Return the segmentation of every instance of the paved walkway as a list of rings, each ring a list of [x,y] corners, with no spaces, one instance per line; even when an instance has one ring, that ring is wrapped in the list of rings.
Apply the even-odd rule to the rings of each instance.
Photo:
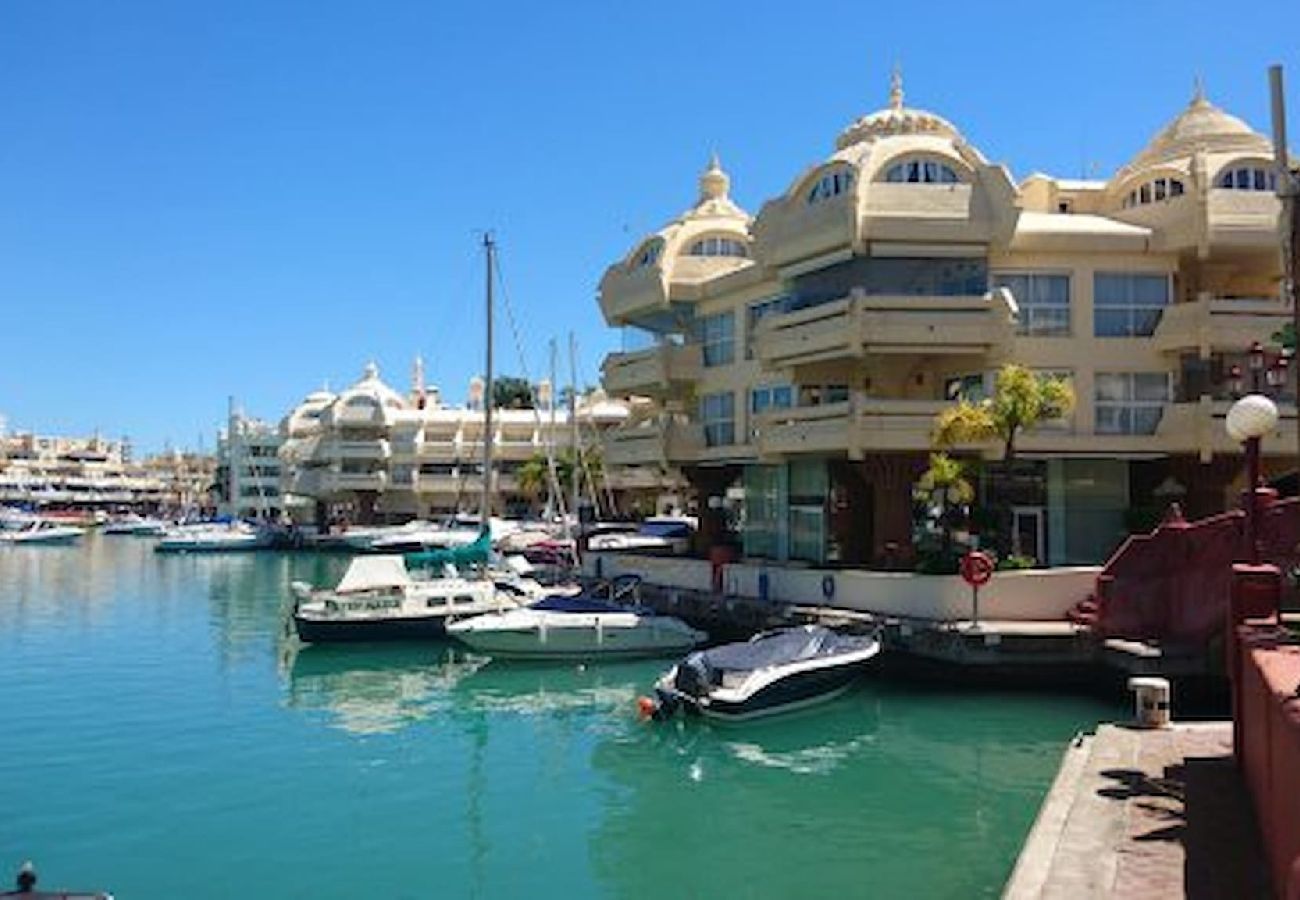
[[[1071,744],[1004,893],[1006,900],[1110,898],[1196,898],[1200,900],[1251,900],[1270,897],[1261,847],[1246,791],[1231,755],[1231,722],[1179,724],[1170,729],[1154,731],[1103,724],[1094,736],[1080,736]]]

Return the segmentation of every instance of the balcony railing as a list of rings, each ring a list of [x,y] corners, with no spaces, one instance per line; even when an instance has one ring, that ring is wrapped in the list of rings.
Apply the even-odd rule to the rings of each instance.
[[[322,487],[328,491],[383,491],[387,486],[388,482],[387,473],[382,471],[373,472],[331,472],[322,476]]]
[[[698,344],[666,344],[637,352],[609,354],[602,364],[602,380],[607,391],[614,396],[632,395],[663,396],[673,385],[693,382],[701,376],[703,368],[702,351]]]
[[[318,446],[317,454],[336,459],[387,459],[391,457],[391,447],[389,441],[385,439],[373,439],[369,440],[324,440]]]
[[[1153,337],[1155,347],[1162,352],[1198,351],[1203,359],[1209,358],[1214,351],[1243,352],[1254,342],[1272,343],[1272,336],[1292,319],[1291,307],[1275,299],[1224,299],[1202,294],[1197,300],[1173,305],[1165,309]]]
[[[605,459],[609,466],[659,465],[666,466],[693,461],[703,447],[703,434],[700,426],[674,420],[658,419],[612,430],[606,434]]]
[[[755,333],[755,351],[764,367],[781,367],[860,357],[868,353],[983,354],[1007,345],[1014,336],[1013,302],[1007,290],[999,289],[980,296],[870,296],[857,292],[848,297],[764,319]]]

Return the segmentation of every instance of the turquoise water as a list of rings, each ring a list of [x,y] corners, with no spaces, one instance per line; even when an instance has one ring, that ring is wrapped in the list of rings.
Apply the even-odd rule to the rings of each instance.
[[[996,897],[1072,733],[1123,713],[1119,705],[1074,695],[925,688],[875,680],[821,710],[745,726],[651,725],[636,720],[633,700],[664,666],[650,662],[591,667],[484,664],[443,645],[295,649],[282,627],[290,579],[331,582],[345,563],[338,559],[287,555],[157,556],[146,539],[98,536],[77,547],[8,547],[0,551],[0,872],[5,883],[24,858],[36,859],[46,885],[110,888],[120,898],[375,897]]]

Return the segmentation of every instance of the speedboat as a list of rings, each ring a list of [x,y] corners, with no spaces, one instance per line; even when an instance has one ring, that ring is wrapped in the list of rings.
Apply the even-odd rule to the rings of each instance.
[[[37,519],[21,528],[0,530],[0,543],[17,544],[66,544],[77,540],[85,534],[85,528],[56,524],[58,523]]]
[[[619,602],[635,592],[639,577],[626,576],[576,596],[552,595],[525,607],[458,621],[447,625],[447,633],[474,650],[496,657],[543,658],[624,658],[665,656],[684,652],[704,642],[708,636],[674,617],[658,615],[649,609]]]
[[[222,552],[260,549],[269,545],[270,535],[249,524],[241,521],[224,523],[213,522],[183,525],[166,531],[154,549],[159,552]]]
[[[841,634],[821,626],[803,626],[762,633],[749,640],[691,653],[661,677],[655,686],[656,698],[642,698],[642,709],[656,718],[669,718],[679,709],[716,720],[739,721],[789,711],[829,700],[845,692],[880,652],[881,644],[878,633],[862,635]]]
[[[507,610],[534,598],[531,592],[512,581],[508,588],[489,578],[467,578],[456,575],[414,580],[400,555],[368,555],[354,558],[339,583],[332,589],[317,590],[302,582],[291,583],[295,599],[293,622],[299,638],[305,642],[405,640],[443,637],[449,620]]]

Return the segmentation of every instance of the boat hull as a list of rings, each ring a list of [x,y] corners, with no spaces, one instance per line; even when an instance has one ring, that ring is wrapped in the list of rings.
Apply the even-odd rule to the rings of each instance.
[[[347,619],[323,619],[295,614],[293,618],[295,630],[300,640],[307,643],[345,643],[440,639],[446,636],[446,616],[378,618],[371,620]]]
[[[699,639],[679,635],[655,634],[648,628],[624,629],[606,629],[598,635],[594,629],[565,627],[548,629],[530,628],[484,631],[452,631],[452,636],[476,651],[493,657],[529,659],[651,658],[673,656],[690,651]]]
[[[742,702],[737,703],[713,698],[707,705],[697,705],[697,709],[704,717],[714,721],[742,721],[793,712],[833,700],[845,693],[865,673],[867,662],[853,665],[793,675],[782,679],[762,689]]]

